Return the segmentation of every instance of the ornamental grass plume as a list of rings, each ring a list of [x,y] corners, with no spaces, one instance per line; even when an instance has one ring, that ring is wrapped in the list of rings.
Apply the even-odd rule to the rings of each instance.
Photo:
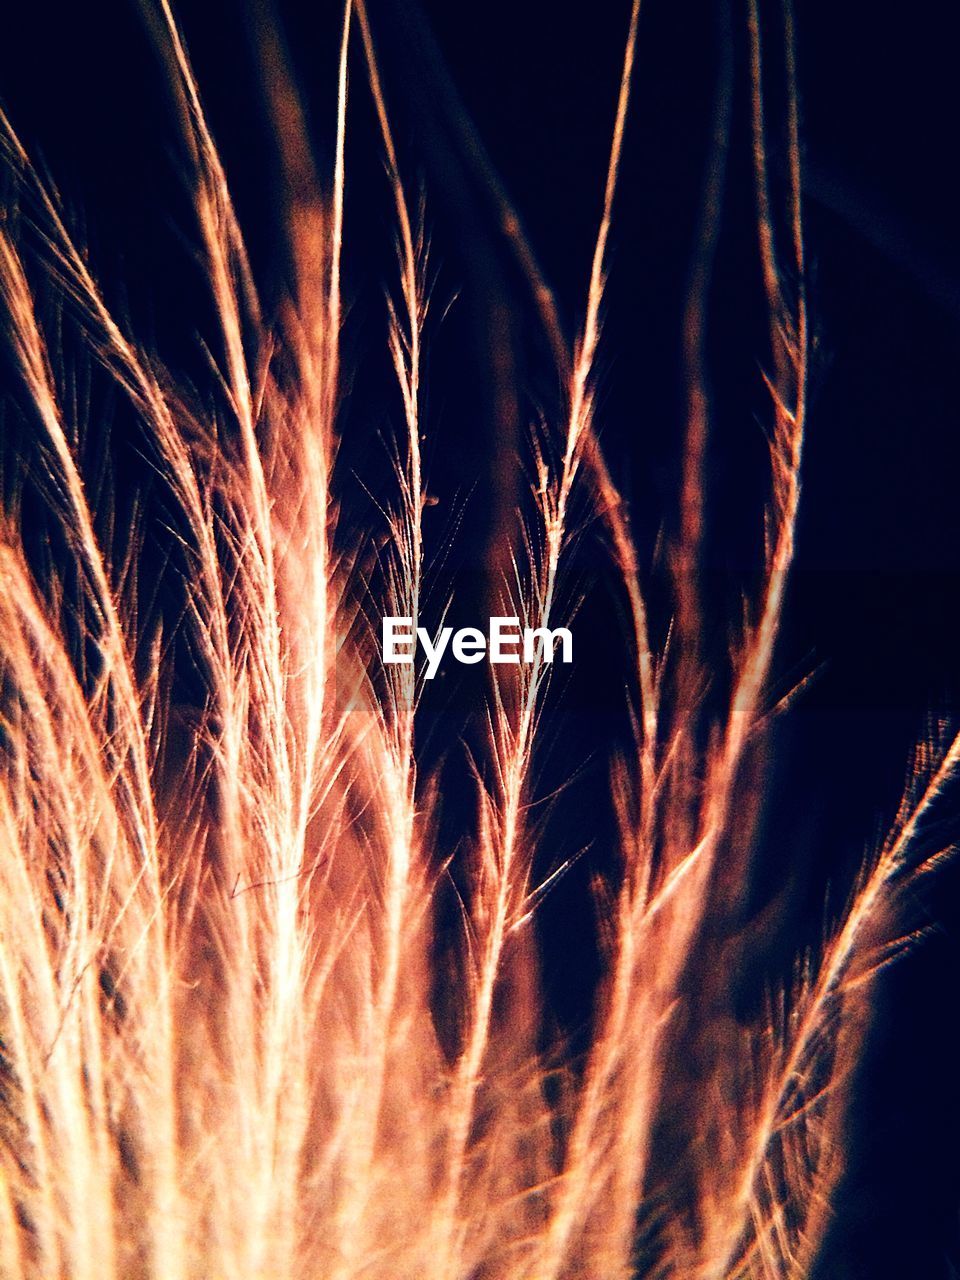
[[[811,365],[792,12],[785,8],[786,181],[772,183],[759,0],[746,4],[758,257],[770,326],[765,365],[769,457],[763,566],[721,663],[710,653],[708,608],[694,588],[705,530],[699,512],[709,415],[702,358],[703,297],[687,308],[690,409],[677,541],[670,552],[670,626],[660,628],[627,505],[601,448],[597,359],[641,11],[632,3],[580,335],[571,351],[516,217],[506,223],[554,347],[564,407],[530,436],[530,482],[499,596],[501,613],[534,630],[569,625],[577,602],[570,550],[591,520],[600,525],[624,604],[623,685],[632,738],[608,760],[617,845],[595,882],[603,961],[583,1057],[556,1037],[540,975],[537,908],[573,859],[545,848],[538,763],[558,681],[541,644],[528,662],[491,666],[485,701],[469,717],[473,824],[451,849],[441,836],[441,778],[423,764],[423,667],[380,660],[380,618],[436,628],[425,539],[424,392],[432,297],[429,243],[406,183],[378,64],[376,14],[354,0],[342,10],[332,172],[317,177],[294,86],[275,59],[270,89],[290,191],[286,228],[294,270],[286,297],[267,314],[180,27],[167,0],[146,6],[179,124],[197,254],[217,332],[198,341],[204,385],[164,363],[111,304],[55,185],[20,142],[13,115],[0,115],[0,152],[10,195],[0,226],[0,308],[8,369],[0,557],[0,1267],[3,1277],[264,1280],[610,1280],[638,1276],[701,1280],[810,1276],[821,1251],[842,1168],[844,1116],[864,1042],[863,998],[915,934],[903,891],[949,854],[924,835],[960,754],[943,725],[918,750],[897,819],[785,986],[770,978],[762,1014],[744,1024],[730,1017],[730,983],[757,925],[729,929],[764,783],[778,637],[794,552]],[[346,139],[354,94],[371,95],[397,238],[397,271],[387,290],[389,352],[400,410],[390,449],[394,489],[367,527],[341,507],[342,249],[350,233]],[[129,494],[84,404],[83,388],[97,382],[134,422],[144,481]],[[454,998],[435,998],[453,955]],[[354,55],[367,85],[347,77]],[[453,891],[456,920],[439,909]]]

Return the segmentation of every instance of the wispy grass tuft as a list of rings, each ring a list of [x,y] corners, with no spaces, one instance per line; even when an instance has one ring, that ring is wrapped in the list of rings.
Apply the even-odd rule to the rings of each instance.
[[[414,665],[383,667],[375,644],[379,615],[425,619],[424,355],[430,297],[426,242],[404,184],[366,3],[348,0],[343,11],[332,173],[318,179],[295,92],[270,45],[271,101],[290,187],[291,294],[268,322],[185,44],[167,0],[150,10],[180,120],[201,263],[218,330],[203,352],[208,386],[186,385],[114,314],[53,188],[0,114],[0,154],[16,197],[0,222],[0,311],[14,378],[7,406],[29,425],[30,446],[5,475],[0,558],[0,1273],[5,1277],[409,1280],[613,1280],[641,1275],[720,1280],[807,1276],[815,1266],[840,1181],[844,1113],[864,1041],[863,995],[914,938],[903,891],[950,853],[929,843],[927,821],[960,762],[960,739],[943,730],[919,750],[895,824],[784,989],[771,982],[763,1016],[734,1025],[721,978],[746,942],[726,925],[755,828],[777,644],[794,551],[810,360],[792,16],[786,8],[786,203],[776,209],[769,176],[764,62],[757,0],[746,12],[759,260],[768,313],[769,470],[763,567],[720,672],[707,667],[705,604],[689,586],[705,534],[698,506],[709,412],[702,381],[702,307],[687,307],[690,414],[669,629],[658,643],[628,510],[598,443],[597,366],[609,253],[641,12],[633,2],[580,335],[571,351],[516,217],[506,227],[532,285],[563,383],[563,412],[532,436],[533,476],[501,594],[503,612],[534,628],[566,624],[576,593],[568,562],[584,510],[600,517],[625,604],[624,685],[633,741],[609,761],[618,848],[595,888],[603,957],[588,1047],[576,1063],[551,1043],[533,920],[570,851],[545,866],[537,765],[552,691],[547,661],[493,668],[472,765],[477,821],[454,852],[440,847],[440,785],[421,764],[421,678]],[[349,55],[354,46],[367,71],[397,231],[397,279],[388,282],[388,343],[401,410],[393,449],[394,489],[372,559],[367,531],[337,522],[342,254],[350,226],[346,165]],[[137,420],[169,547],[149,556],[145,495],[137,495],[130,537],[119,538],[104,505],[120,483],[91,469],[84,414],[64,372],[63,345],[72,343]],[[443,1027],[431,991],[450,939],[436,934],[451,880],[458,890],[455,1025]],[[59,300],[55,320],[37,299],[37,280]]]

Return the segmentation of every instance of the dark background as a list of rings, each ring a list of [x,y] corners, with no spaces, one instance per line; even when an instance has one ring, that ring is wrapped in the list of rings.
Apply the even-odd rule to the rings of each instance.
[[[957,354],[960,349],[960,276],[955,189],[958,19],[946,3],[799,3],[797,29],[811,310],[817,340],[797,560],[776,671],[780,686],[818,670],[777,741],[779,763],[766,828],[775,884],[790,873],[814,927],[828,886],[841,884],[894,814],[911,746],[929,716],[959,710],[960,531]],[[463,525],[444,586],[455,590],[454,618],[473,622],[489,585],[484,570],[524,481],[517,460],[535,413],[555,411],[559,393],[544,337],[485,185],[491,166],[515,205],[572,336],[580,317],[599,208],[629,5],[623,0],[565,7],[542,0],[491,0],[472,6],[442,0],[369,0],[405,177],[425,190],[439,298],[453,307],[431,330],[427,408],[431,541],[439,549],[457,517]],[[722,648],[738,593],[757,558],[764,452],[756,379],[765,333],[757,273],[747,107],[746,8],[736,0],[644,0],[636,75],[615,224],[600,373],[599,421],[610,466],[634,504],[635,526],[653,578],[656,534],[673,528],[686,385],[680,332],[725,55],[732,83],[730,150],[709,309],[708,352],[715,427],[709,460],[707,581],[718,613],[711,642]],[[46,1],[7,9],[0,53],[0,98],[34,153],[46,163],[79,220],[112,300],[175,368],[195,373],[195,336],[209,321],[192,253],[189,205],[163,73],[134,0],[75,5]],[[933,930],[916,953],[884,978],[826,1277],[931,1277],[956,1275],[959,1126],[955,1035],[960,979],[957,874],[949,869],[912,909]],[[571,801],[548,830],[558,857],[591,848],[545,905],[541,922],[555,1016],[574,1039],[585,1030],[596,968],[593,927],[583,896],[612,836],[602,803],[609,743],[623,734],[618,608],[599,541],[588,531],[577,548],[573,584],[589,594],[576,628],[578,660],[552,724],[543,784],[580,770]],[[375,433],[395,416],[383,350],[383,287],[393,274],[392,213],[359,57],[354,57],[348,151],[345,368],[352,373],[343,409],[345,512],[356,521],[376,519],[351,477],[356,466],[386,482]],[[253,46],[265,9],[217,0],[186,0],[178,8],[268,305],[282,293],[279,175]],[[285,1],[277,5],[323,173],[329,172],[339,6]],[[425,707],[426,753],[447,760],[479,689],[438,683]],[[465,813],[454,798],[445,811],[452,841]],[[777,77],[776,23],[769,23],[771,77]],[[772,137],[774,184],[783,153]]]

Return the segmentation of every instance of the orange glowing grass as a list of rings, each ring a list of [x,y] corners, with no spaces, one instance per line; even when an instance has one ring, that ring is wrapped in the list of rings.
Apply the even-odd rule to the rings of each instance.
[[[0,224],[0,303],[19,382],[10,398],[35,428],[37,474],[16,476],[0,530],[0,1275],[12,1277],[401,1280],[804,1277],[818,1254],[838,1176],[843,1093],[863,1036],[844,1010],[910,938],[896,911],[902,884],[936,866],[944,852],[917,854],[918,831],[960,760],[960,737],[921,750],[894,829],[855,885],[846,909],[758,1026],[712,1028],[709,1003],[692,1004],[688,976],[716,947],[710,926],[736,887],[747,772],[768,724],[766,699],[795,539],[809,350],[791,15],[787,10],[788,253],[781,258],[769,185],[759,15],[752,0],[748,18],[760,259],[770,318],[770,483],[764,575],[730,654],[728,691],[719,717],[705,724],[702,605],[688,589],[703,532],[696,509],[707,417],[703,395],[692,395],[676,582],[677,618],[668,648],[656,653],[628,513],[596,440],[595,373],[610,232],[638,34],[639,2],[632,5],[601,216],[579,342],[565,352],[551,298],[512,214],[504,224],[530,277],[565,383],[565,421],[535,443],[535,478],[503,606],[531,625],[548,626],[559,610],[575,491],[602,515],[626,597],[633,750],[611,764],[620,866],[599,888],[605,963],[586,1058],[557,1074],[545,1054],[532,915],[549,883],[535,884],[534,767],[550,669],[543,663],[497,669],[485,713],[487,758],[475,762],[478,820],[464,857],[459,1022],[441,1037],[430,995],[436,899],[447,867],[437,846],[434,783],[418,774],[418,679],[413,666],[384,668],[371,652],[368,620],[380,612],[419,619],[423,592],[422,352],[428,305],[425,246],[407,201],[364,0],[347,0],[342,21],[333,184],[302,194],[311,163],[295,96],[274,58],[273,101],[285,164],[298,172],[289,223],[297,284],[276,328],[264,321],[226,179],[182,38],[166,0],[155,12],[189,159],[203,262],[220,329],[204,411],[111,311],[51,187],[32,165],[7,116],[0,117],[0,146],[18,198]],[[404,414],[388,540],[368,583],[334,541],[348,57],[352,29],[359,31],[399,229],[399,290],[390,309],[390,350]],[[39,271],[57,290],[77,336],[137,415],[168,502],[185,607],[173,624],[154,616],[138,527],[118,559],[103,535],[79,443],[82,432],[30,282]],[[36,480],[65,562],[39,564],[28,546],[19,496]],[[672,1062],[714,1034],[723,1038],[692,1098],[674,1078]],[[685,1160],[667,1175],[656,1153],[658,1125],[684,1107]],[[195,708],[174,707],[168,692],[177,652],[187,652],[204,690]],[[687,345],[695,390],[702,310],[689,308]]]

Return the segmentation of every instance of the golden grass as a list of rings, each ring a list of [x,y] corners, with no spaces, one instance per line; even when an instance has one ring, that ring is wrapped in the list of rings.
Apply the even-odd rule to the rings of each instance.
[[[174,15],[162,0],[158,17],[182,123],[221,355],[208,361],[218,412],[204,412],[112,313],[52,189],[32,165],[7,117],[0,118],[0,147],[19,196],[0,224],[0,298],[21,409],[34,427],[46,512],[67,558],[38,567],[27,547],[16,482],[0,530],[0,1274],[10,1277],[401,1280],[805,1277],[818,1256],[841,1166],[844,1089],[862,1046],[861,994],[906,939],[898,914],[899,889],[943,856],[917,853],[918,830],[959,761],[960,737],[921,749],[893,831],[864,869],[843,912],[757,1025],[736,1026],[690,996],[690,972],[727,960],[710,924],[737,889],[732,843],[746,844],[798,507],[809,370],[798,130],[788,9],[789,149],[786,254],[781,258],[767,174],[760,24],[754,0],[749,15],[759,253],[770,318],[770,478],[764,575],[732,646],[723,710],[704,725],[701,603],[688,591],[703,532],[696,508],[706,420],[702,397],[693,396],[670,648],[656,652],[627,511],[596,441],[595,374],[611,224],[637,44],[639,3],[632,4],[604,198],[578,344],[564,361],[566,415],[536,443],[536,474],[503,601],[530,626],[556,625],[575,491],[603,517],[631,619],[624,645],[634,747],[610,766],[620,837],[616,871],[600,886],[604,963],[586,1059],[557,1073],[542,1053],[544,1011],[531,918],[546,886],[536,884],[535,766],[549,667],[497,667],[484,713],[487,758],[476,762],[477,824],[463,852],[458,1025],[440,1037],[430,996],[437,896],[445,876],[434,781],[417,774],[418,679],[413,667],[381,667],[369,636],[377,612],[420,618],[423,589],[422,347],[428,303],[424,244],[404,191],[365,3],[349,0],[344,13],[333,179],[290,212],[298,285],[276,328],[263,319],[222,166]],[[339,381],[348,46],[359,31],[399,228],[399,285],[389,341],[404,413],[387,543],[366,589],[333,541]],[[171,629],[150,613],[149,566],[136,528],[118,561],[100,536],[75,407],[57,375],[56,341],[29,285],[38,269],[59,292],[94,360],[137,414],[176,517],[170,531],[186,585],[184,614]],[[181,719],[168,694],[177,647],[186,646],[203,688],[202,704]],[[682,1109],[686,1158],[669,1179],[655,1160],[657,1131]],[[674,1065],[683,1053],[702,1066],[694,1097]],[[537,288],[548,329],[559,334],[548,290]]]

